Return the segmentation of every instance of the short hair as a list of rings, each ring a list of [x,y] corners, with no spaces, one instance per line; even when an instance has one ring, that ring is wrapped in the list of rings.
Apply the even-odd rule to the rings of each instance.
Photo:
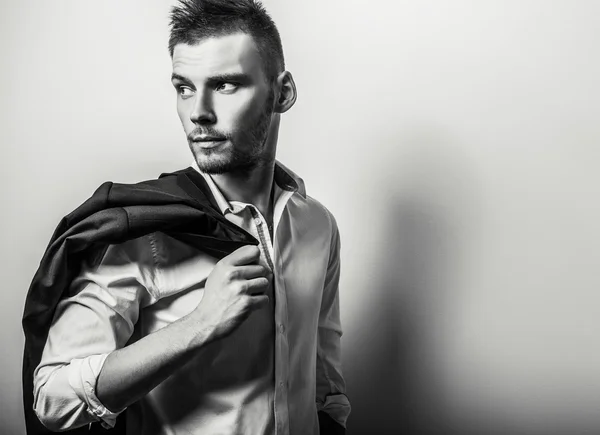
[[[172,58],[175,45],[181,43],[194,44],[205,38],[226,35],[238,32],[243,32],[252,35],[262,59],[265,72],[270,81],[274,80],[285,67],[283,51],[280,35],[274,22],[268,14],[260,1],[254,0],[180,0],[179,4],[173,7],[170,16],[170,27],[169,52]]]

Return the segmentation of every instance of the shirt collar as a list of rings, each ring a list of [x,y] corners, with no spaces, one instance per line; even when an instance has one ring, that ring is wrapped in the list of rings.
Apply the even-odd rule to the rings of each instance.
[[[306,193],[304,181],[295,173],[276,159],[274,170],[274,181],[278,187],[284,190],[298,193],[304,198],[306,198]],[[203,176],[209,187],[222,214],[223,214],[234,209],[230,203],[224,196],[210,175],[200,170],[195,160],[189,165]]]

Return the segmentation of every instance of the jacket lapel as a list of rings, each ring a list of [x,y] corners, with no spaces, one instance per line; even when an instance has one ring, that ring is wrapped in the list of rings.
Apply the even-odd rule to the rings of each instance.
[[[220,239],[224,246],[230,243],[236,244],[240,242],[248,243],[257,245],[258,241],[254,236],[231,222],[223,216],[210,188],[203,177],[195,169],[191,167],[170,173],[162,173],[159,178],[175,175],[177,184],[191,199],[198,203],[199,207],[210,216],[229,228],[234,234],[238,234],[240,237],[238,241],[226,240]],[[187,242],[195,245],[198,241],[198,237],[194,237],[193,232],[181,232]],[[206,237],[199,237],[203,244],[207,242]],[[223,253],[227,252],[231,252],[230,248],[223,250]]]

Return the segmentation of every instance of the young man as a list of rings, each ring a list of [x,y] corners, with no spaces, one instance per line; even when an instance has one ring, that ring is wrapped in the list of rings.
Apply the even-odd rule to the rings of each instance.
[[[290,109],[296,100],[296,88],[291,74],[285,70],[281,41],[275,25],[260,4],[252,0],[197,0],[180,2],[172,11],[170,46],[173,68],[172,81],[177,93],[177,109],[195,161],[186,173],[221,217],[253,236],[259,244],[243,246],[219,259],[163,231],[151,231],[105,247],[101,254],[83,257],[78,272],[56,305],[39,365],[34,372],[33,407],[40,421],[51,430],[68,430],[97,422],[106,428],[114,427],[118,414],[126,415],[127,434],[300,434],[343,433],[350,408],[341,371],[339,298],[338,293],[340,240],[335,220],[328,210],[306,194],[302,180],[275,159],[280,115]]]

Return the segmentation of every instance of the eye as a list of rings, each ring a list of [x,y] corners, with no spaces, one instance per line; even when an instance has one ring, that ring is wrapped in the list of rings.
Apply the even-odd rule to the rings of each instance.
[[[216,88],[217,91],[221,93],[228,94],[235,92],[238,89],[239,85],[235,83],[228,82],[224,82],[219,84]]]
[[[193,95],[194,91],[190,87],[184,86],[178,86],[177,89],[179,95],[183,98],[188,98]]]

